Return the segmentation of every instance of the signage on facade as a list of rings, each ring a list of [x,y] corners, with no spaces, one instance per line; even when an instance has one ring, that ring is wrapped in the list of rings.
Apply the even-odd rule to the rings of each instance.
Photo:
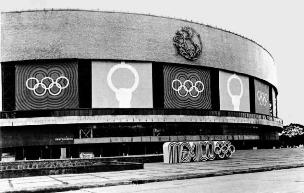
[[[56,138],[53,140],[61,142],[64,141],[73,141],[74,139],[70,137],[60,137]]]
[[[81,152],[79,155],[80,158],[83,159],[89,159],[94,158],[94,153],[92,152]]]

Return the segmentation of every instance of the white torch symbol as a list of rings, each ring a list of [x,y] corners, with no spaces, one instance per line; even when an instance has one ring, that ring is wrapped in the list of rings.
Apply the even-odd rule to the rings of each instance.
[[[121,62],[121,64],[118,64],[112,67],[109,71],[107,77],[107,81],[108,85],[113,92],[115,92],[116,98],[119,102],[119,107],[122,108],[130,108],[131,106],[132,93],[135,91],[138,86],[139,81],[139,77],[138,73],[134,67],[124,63],[126,62]],[[127,69],[131,71],[134,76],[134,82],[131,88],[117,88],[113,85],[112,80],[112,76],[115,71],[119,69]]]
[[[232,105],[233,103],[234,109],[235,111],[239,111],[240,104],[240,100],[243,95],[243,84],[241,79],[236,74],[232,74],[234,75],[231,75],[227,81],[227,89],[228,93],[232,100]],[[230,84],[233,78],[234,79],[235,79],[239,81],[241,88],[240,94],[238,95],[233,95],[231,92],[230,88]]]

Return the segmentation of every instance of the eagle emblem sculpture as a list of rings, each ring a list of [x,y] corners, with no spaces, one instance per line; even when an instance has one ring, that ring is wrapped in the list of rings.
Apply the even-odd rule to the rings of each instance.
[[[202,44],[200,36],[195,30],[190,27],[182,27],[181,30],[177,31],[174,37],[173,38],[173,43],[177,50],[178,54],[179,54],[188,60],[194,61],[197,60],[200,55],[202,51]]]

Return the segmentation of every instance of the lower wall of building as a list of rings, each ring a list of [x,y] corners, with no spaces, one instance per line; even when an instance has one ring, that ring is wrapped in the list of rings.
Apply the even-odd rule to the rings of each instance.
[[[244,124],[203,123],[116,123],[110,124],[92,124],[58,125],[7,127],[0,128],[1,139],[0,142],[0,154],[4,159],[29,160],[46,159],[73,158],[79,158],[82,153],[99,157],[152,154],[158,154],[162,153],[162,143],[170,141],[209,141],[228,140],[233,142],[237,148],[242,149],[257,147],[259,148],[277,146],[278,140],[278,132],[279,128],[275,127]]]
[[[3,155],[2,160],[7,160],[7,158],[14,158],[10,161],[17,160],[27,160],[50,159],[58,159],[86,157],[105,157],[120,156],[141,155],[162,154],[162,147],[165,142],[159,142],[141,143],[135,142],[133,143],[109,143],[79,144],[70,145],[54,146],[29,146],[6,148],[2,148]],[[231,142],[238,150],[242,149],[263,148],[267,148],[280,147],[280,144],[278,140],[259,140],[231,140]]]
[[[0,128],[1,139],[0,147],[12,147],[35,146],[57,146],[78,144],[107,143],[154,142],[193,140],[256,140],[260,139],[265,140],[278,140],[277,134],[280,128],[260,125],[220,123],[111,123],[113,124],[106,123],[102,124],[82,124],[60,125],[46,125],[30,126],[4,127]]]

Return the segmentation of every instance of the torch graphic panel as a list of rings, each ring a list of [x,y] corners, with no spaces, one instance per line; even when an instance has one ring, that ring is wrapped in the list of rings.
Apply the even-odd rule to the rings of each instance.
[[[196,68],[175,66],[165,65],[163,73],[164,73],[164,108],[177,108],[200,109],[211,109],[212,105],[211,104],[210,77],[210,71]]]
[[[139,63],[119,62],[121,61],[113,62],[106,62],[92,62],[92,107],[95,108],[153,108],[152,82],[152,63]]]
[[[220,71],[219,74],[219,79],[220,101],[220,110],[237,111],[250,112],[250,108],[249,87],[249,78],[238,74],[228,73],[229,72]]]
[[[77,63],[49,63],[45,64],[28,64],[16,65],[16,79],[15,83],[16,99],[16,110],[48,109],[57,109],[78,108],[79,104],[78,93],[78,82]]]

